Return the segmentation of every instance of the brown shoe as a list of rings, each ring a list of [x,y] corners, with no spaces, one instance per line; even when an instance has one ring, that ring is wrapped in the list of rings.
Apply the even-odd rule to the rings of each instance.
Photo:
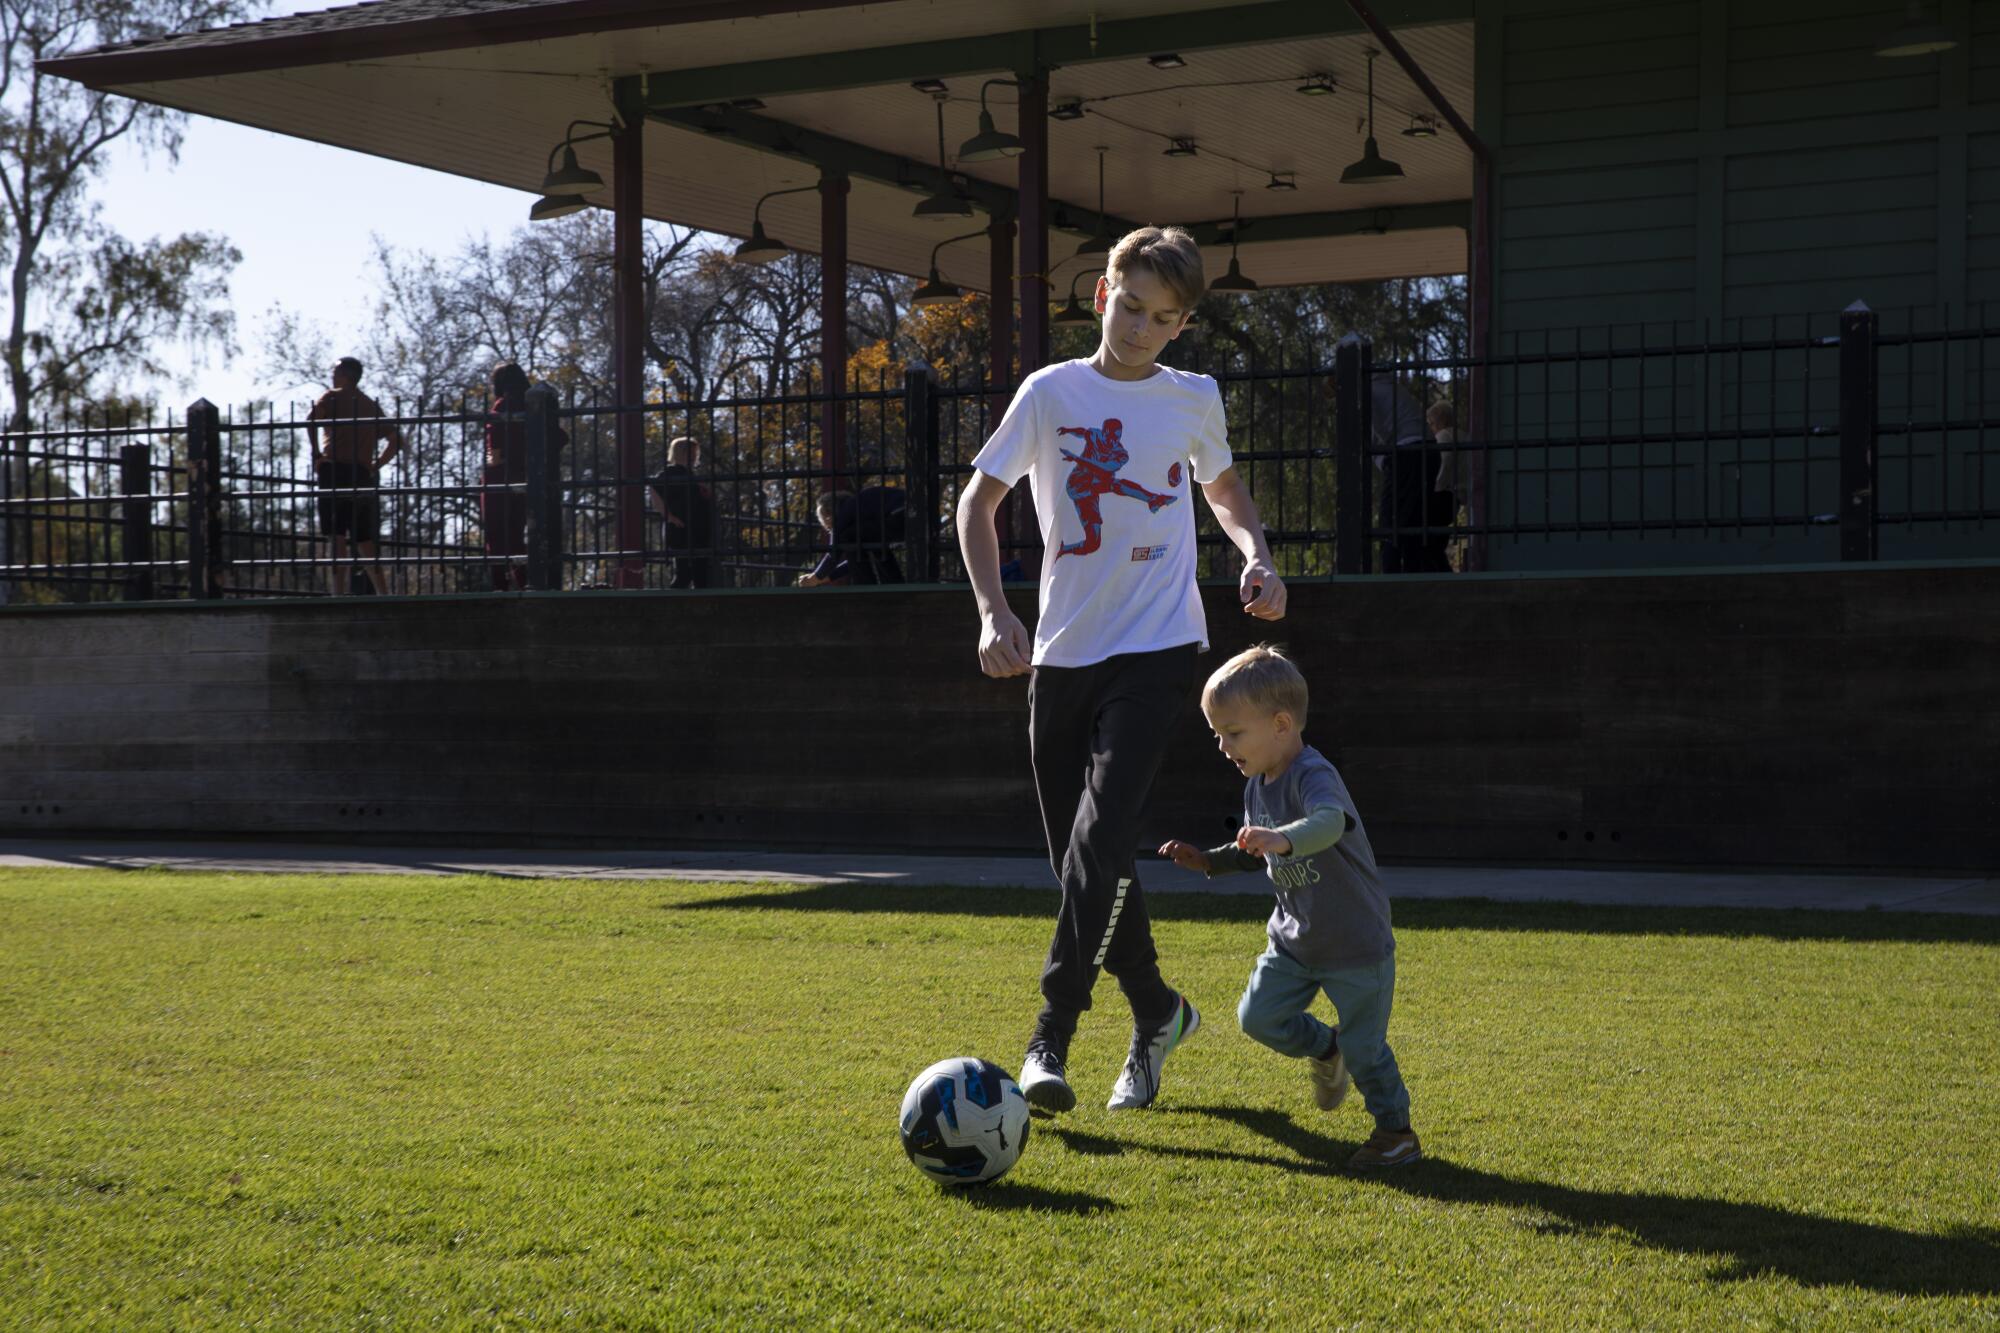
[[[1422,1149],[1417,1135],[1409,1130],[1399,1132],[1378,1129],[1349,1160],[1349,1167],[1365,1169],[1379,1169],[1405,1165],[1422,1158]]]

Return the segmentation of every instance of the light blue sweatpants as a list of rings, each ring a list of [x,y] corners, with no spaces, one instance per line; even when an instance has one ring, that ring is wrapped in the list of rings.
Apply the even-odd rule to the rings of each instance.
[[[1328,1046],[1332,1030],[1308,1011],[1316,993],[1323,991],[1332,1003],[1339,1021],[1339,1045],[1349,1072],[1378,1128],[1401,1130],[1409,1126],[1410,1097],[1386,1038],[1393,998],[1395,970],[1393,953],[1378,963],[1349,968],[1323,969],[1306,967],[1270,945],[1255,964],[1237,1011],[1244,1033],[1281,1054],[1300,1058],[1320,1055]]]

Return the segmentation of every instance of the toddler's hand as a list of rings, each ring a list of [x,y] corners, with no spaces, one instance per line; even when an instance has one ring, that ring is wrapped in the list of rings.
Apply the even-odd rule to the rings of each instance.
[[[1245,826],[1238,831],[1235,844],[1242,850],[1256,856],[1276,855],[1281,856],[1290,854],[1293,846],[1286,837],[1272,829],[1256,826]]]
[[[1210,869],[1209,857],[1205,851],[1191,844],[1177,840],[1169,840],[1158,849],[1158,855],[1173,861],[1180,868],[1207,873]]]

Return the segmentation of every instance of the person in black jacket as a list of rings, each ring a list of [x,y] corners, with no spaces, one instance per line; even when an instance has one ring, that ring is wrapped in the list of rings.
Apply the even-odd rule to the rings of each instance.
[[[668,586],[675,588],[703,588],[713,585],[714,508],[710,488],[699,481],[696,472],[699,455],[697,443],[685,435],[670,442],[665,467],[651,482],[654,507],[665,521],[665,549],[672,558],[672,572]]]
[[[798,586],[809,587],[837,584],[902,583],[905,577],[890,546],[905,541],[905,491],[895,487],[870,486],[853,493],[831,492],[821,494],[816,504],[819,521],[829,537],[830,549],[811,572],[798,578]]]

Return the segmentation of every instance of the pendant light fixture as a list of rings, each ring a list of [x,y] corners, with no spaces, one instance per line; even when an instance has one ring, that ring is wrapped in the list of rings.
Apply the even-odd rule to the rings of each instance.
[[[1233,191],[1236,199],[1231,235],[1231,257],[1228,269],[1223,277],[1210,284],[1209,291],[1234,292],[1251,292],[1259,290],[1259,284],[1242,273],[1239,266],[1237,250],[1241,227],[1240,208],[1241,191]]]
[[[1108,254],[1112,248],[1104,213],[1104,157],[1108,147],[1100,145],[1095,147],[1098,158],[1098,189],[1097,222],[1093,235],[1079,246],[1074,257],[1081,258],[1092,258]]]
[[[1075,327],[1095,325],[1099,318],[1080,303],[1077,293],[1077,285],[1083,278],[1096,276],[1096,270],[1086,268],[1078,272],[1072,279],[1068,301],[1051,319],[1051,327]]]
[[[1341,177],[1342,184],[1375,184],[1403,177],[1404,173],[1400,165],[1381,157],[1373,129],[1373,64],[1380,52],[1370,47],[1366,52],[1368,68],[1367,134],[1363,157],[1345,169]]]
[[[759,265],[774,262],[792,249],[783,242],[767,235],[761,226],[761,206],[771,197],[818,190],[817,184],[771,191],[761,197],[753,210],[753,229],[751,237],[737,247],[731,256],[735,263]]]
[[[945,178],[944,186],[914,206],[912,216],[919,219],[962,219],[971,217],[974,213],[970,202],[950,185],[945,151],[943,106],[949,95],[943,91],[933,95],[936,106],[939,173]]]
[[[934,245],[930,262],[928,278],[911,297],[914,306],[929,306],[953,303],[961,299],[964,293],[953,284],[943,281],[937,269],[937,254],[945,246],[959,241],[986,236],[987,231],[983,229],[940,240]]]
[[[1925,21],[1921,0],[1908,0],[1906,22],[1885,38],[1875,51],[1876,56],[1894,58],[1926,55],[1952,49],[1959,43],[1942,22]]]
[[[1024,150],[1024,145],[1017,136],[998,131],[986,102],[988,89],[997,84],[1019,88],[1018,80],[997,78],[988,80],[982,85],[980,95],[981,107],[977,134],[960,146],[957,157],[960,163],[988,161],[1019,156]]]
[[[573,149],[576,143],[609,138],[613,127],[607,123],[578,120],[570,123],[562,140],[549,154],[548,168],[541,186],[542,196],[531,205],[529,220],[538,221],[569,215],[588,207],[582,196],[604,188],[605,182],[597,173],[581,166]],[[575,131],[581,126],[600,131],[579,136]],[[559,167],[555,161],[558,151],[563,156]]]

